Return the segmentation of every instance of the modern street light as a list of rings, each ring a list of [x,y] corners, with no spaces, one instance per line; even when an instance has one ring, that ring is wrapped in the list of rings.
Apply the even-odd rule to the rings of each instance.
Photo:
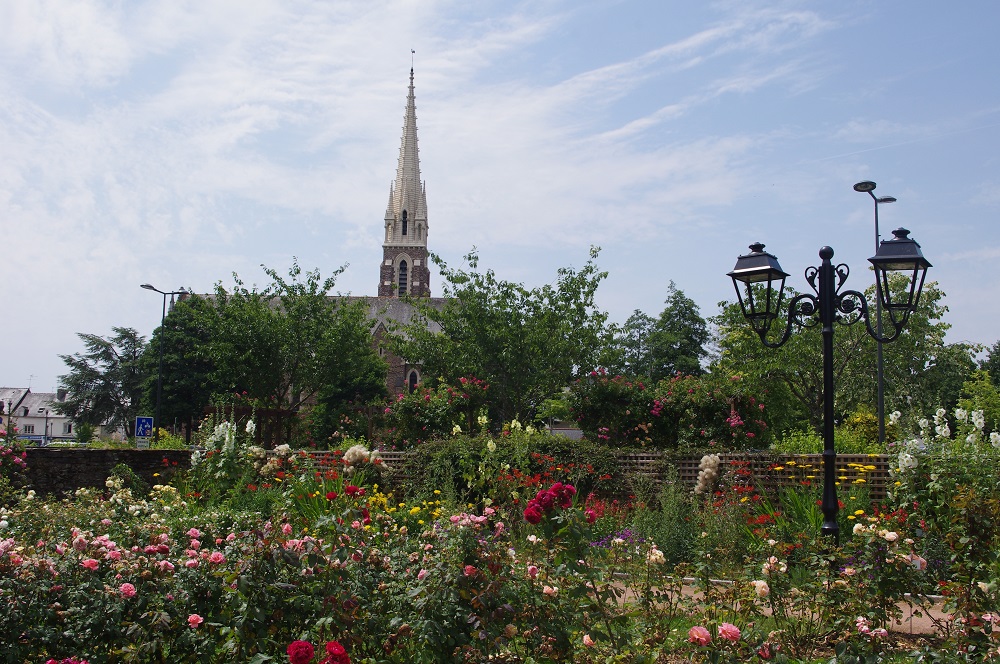
[[[908,229],[893,230],[894,239],[881,242],[875,256],[869,259],[875,269],[877,305],[886,312],[892,331],[887,337],[872,328],[867,301],[863,293],[852,290],[840,290],[850,273],[847,264],[832,265],[834,250],[827,245],[820,249],[821,266],[807,268],[804,275],[815,294],[805,293],[797,295],[788,302],[787,313],[783,310],[784,286],[787,273],[782,270],[775,256],[765,251],[762,243],[751,244],[749,254],[739,256],[735,268],[727,275],[732,278],[744,316],[766,347],[778,348],[789,339],[793,324],[802,327],[821,325],[823,338],[824,482],[821,506],[824,518],[821,532],[834,538],[839,544],[838,507],[835,478],[833,337],[834,323],[849,325],[863,319],[868,333],[877,340],[889,343],[898,337],[917,306],[929,263],[923,256],[917,243],[908,237]],[[889,272],[906,271],[911,272],[909,288],[894,297],[889,285]],[[768,340],[771,324],[780,318],[785,324],[785,330],[777,341]]]
[[[46,408],[39,408],[39,411],[43,411],[45,420],[44,419],[43,434],[42,439],[41,446],[45,446],[49,443],[47,442],[48,436],[48,428],[49,410]]]
[[[880,444],[885,444],[885,414],[884,391],[884,368],[882,342],[876,339],[877,353],[877,401],[878,439]],[[876,183],[872,181],[860,181],[853,186],[854,190],[863,193],[867,193],[872,197],[874,204],[875,247],[877,252],[879,245],[880,239],[879,226],[879,203],[895,203],[897,199],[891,196],[877,197],[872,193],[876,187]],[[881,304],[876,301],[876,332],[881,335]]]
[[[153,291],[163,295],[163,305],[160,330],[161,336],[159,343],[159,355],[154,428],[153,439],[154,443],[158,442],[161,412],[162,382],[164,345],[164,327],[165,317],[167,310],[167,296],[170,295],[170,305],[172,310],[174,303],[174,295],[179,296],[186,295],[187,291],[182,288],[178,291],[168,292],[161,291],[147,282],[146,284],[141,284],[141,288]]]

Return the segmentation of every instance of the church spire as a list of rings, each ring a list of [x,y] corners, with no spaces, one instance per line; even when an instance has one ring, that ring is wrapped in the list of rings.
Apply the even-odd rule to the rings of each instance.
[[[391,188],[384,220],[385,227],[384,256],[380,271],[379,296],[396,296],[404,294],[429,296],[429,271],[427,267],[427,212],[425,183],[421,180],[418,149],[414,84],[414,71],[411,67],[402,138],[395,180]]]

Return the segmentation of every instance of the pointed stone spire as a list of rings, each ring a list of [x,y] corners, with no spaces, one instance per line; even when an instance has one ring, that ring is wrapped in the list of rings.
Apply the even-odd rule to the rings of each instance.
[[[403,209],[407,210],[409,218],[421,217],[426,218],[426,201],[420,171],[417,134],[414,83],[414,72],[411,67],[409,88],[396,176],[387,211],[397,217],[401,215]]]
[[[396,296],[405,294],[429,296],[429,271],[427,267],[427,217],[426,188],[421,179],[418,149],[414,84],[414,71],[411,66],[410,78],[400,151],[395,181],[391,187],[385,218],[384,258],[380,271],[379,296]]]

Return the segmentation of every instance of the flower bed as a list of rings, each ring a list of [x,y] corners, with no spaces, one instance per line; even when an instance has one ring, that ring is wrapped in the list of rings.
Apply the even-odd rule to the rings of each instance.
[[[28,493],[0,513],[0,645],[7,661],[290,661],[294,662],[805,661],[836,655],[843,661],[883,662],[896,645],[886,630],[901,617],[900,604],[942,587],[947,594],[937,636],[947,641],[936,651],[996,654],[992,629],[997,601],[996,528],[986,521],[996,501],[975,473],[993,459],[989,448],[979,450],[979,466],[961,471],[955,456],[908,450],[916,459],[897,472],[900,505],[891,510],[870,504],[863,493],[846,497],[841,548],[819,538],[810,486],[791,489],[776,502],[747,482],[741,466],[719,462],[698,495],[672,479],[621,502],[580,495],[568,476],[576,467],[546,461],[546,477],[507,467],[501,484],[477,486],[478,503],[459,502],[435,490],[410,498],[384,492],[377,455],[356,444],[320,465],[286,448],[271,457],[251,445],[252,430],[219,425],[192,469],[142,495],[125,472],[112,476],[102,490],[82,489],[66,500],[44,500]],[[934,520],[918,506],[925,502],[939,512],[956,494],[964,502]],[[963,488],[941,482],[935,464],[966,481]],[[691,592],[683,592],[682,578],[693,579]],[[935,546],[948,547],[949,561],[945,560]]]

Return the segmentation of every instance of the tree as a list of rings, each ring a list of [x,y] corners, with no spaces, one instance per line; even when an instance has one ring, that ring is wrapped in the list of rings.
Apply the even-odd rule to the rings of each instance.
[[[76,422],[97,426],[107,424],[124,429],[129,436],[134,435],[134,423],[143,394],[144,375],[140,360],[146,340],[133,328],[114,327],[112,336],[106,338],[92,334],[78,333],[85,346],[86,352],[60,356],[69,368],[68,373],[59,377],[61,387],[67,390],[67,399],[54,405],[54,409]]]
[[[670,281],[664,311],[655,319],[638,310],[634,311],[623,326],[613,331],[614,337],[613,351],[608,353],[603,364],[613,373],[659,381],[677,375],[698,375],[702,373],[701,361],[707,354],[705,346],[711,337],[706,322],[700,315],[698,306]]]
[[[718,352],[711,369],[730,375],[741,375],[759,390],[766,391],[773,427],[793,428],[798,413],[814,430],[821,431],[823,416],[823,376],[821,331],[819,327],[794,328],[787,344],[776,350],[764,347],[743,316],[739,304],[722,302],[720,314],[713,319]],[[944,337],[949,325],[941,320],[947,309],[942,303],[944,294],[933,281],[925,285],[917,311],[911,315],[904,331],[896,341],[883,344],[886,411],[929,408],[949,393],[954,403],[967,373],[963,357],[969,357],[967,344],[945,345]],[[836,325],[834,336],[834,372],[837,412],[841,414],[852,412],[860,406],[875,403],[876,383],[875,341],[867,334],[863,321],[850,326]],[[771,338],[779,338],[785,327],[777,321],[771,331]],[[902,288],[901,282],[896,278],[892,288]],[[872,287],[867,294],[871,303],[875,292]],[[791,292],[785,302],[797,293]]]
[[[329,401],[350,393],[370,394],[373,374],[380,371],[384,382],[384,364],[372,346],[363,303],[328,295],[343,267],[323,280],[318,270],[304,272],[294,261],[286,280],[271,268],[263,268],[273,282],[262,290],[248,289],[234,273],[235,287],[229,292],[217,284],[214,298],[218,319],[212,345],[216,384],[225,391],[247,393],[250,397],[274,403],[288,410],[297,410],[303,403],[321,394]]]
[[[496,423],[514,418],[533,419],[543,401],[560,392],[578,372],[588,372],[595,367],[605,340],[604,326],[607,315],[594,307],[594,294],[607,273],[599,271],[595,263],[599,250],[592,248],[589,260],[581,271],[565,268],[558,270],[556,284],[533,289],[497,279],[492,270],[478,271],[478,255],[474,250],[464,258],[470,269],[450,269],[438,256],[431,256],[440,268],[448,301],[440,310],[419,299],[412,300],[423,318],[394,332],[392,339],[394,349],[399,356],[421,361],[427,376],[437,376],[454,385],[461,377],[473,376],[490,384],[487,398],[491,421]],[[427,320],[436,323],[441,332],[428,329]]]
[[[219,317],[209,300],[193,295],[175,304],[166,317],[163,325],[155,330],[141,360],[144,375],[145,405],[149,408],[155,407],[157,396],[157,382],[159,374],[160,344],[163,344],[162,389],[160,409],[162,423],[178,422],[184,424],[189,443],[192,429],[203,413],[217,389],[213,380],[215,366],[210,350]]]
[[[1000,341],[996,341],[987,351],[984,359],[980,361],[978,369],[989,373],[990,379],[996,387],[1000,387]]]
[[[649,348],[652,379],[661,380],[678,374],[687,375],[698,375],[702,373],[701,361],[707,354],[705,347],[710,337],[706,322],[700,315],[698,305],[675,286],[672,280],[668,287],[668,295],[665,301],[665,306],[651,332]]]

